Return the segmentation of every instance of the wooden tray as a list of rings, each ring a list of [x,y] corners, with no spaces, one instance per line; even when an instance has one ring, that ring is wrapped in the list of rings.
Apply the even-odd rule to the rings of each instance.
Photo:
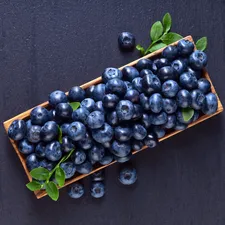
[[[212,92],[216,94],[218,99],[218,110],[212,115],[205,115],[201,116],[198,120],[190,124],[188,127],[189,128],[193,126],[222,112],[223,111],[223,107],[220,100],[217,94],[212,84],[212,87]],[[25,161],[25,157],[19,152],[18,147],[16,142],[11,139],[10,140],[14,149],[18,156],[26,173],[29,180],[30,182],[32,179],[26,165]],[[4,122],[4,126],[7,133],[10,125],[14,120],[19,119],[27,119],[29,116],[32,109],[30,109]],[[79,175],[71,179],[66,181],[64,187],[72,183],[90,175],[91,174],[115,163],[117,161],[113,161],[113,162],[107,165],[101,166],[95,169],[90,173],[89,174]],[[89,82],[82,85],[80,86],[84,89],[85,89],[90,86],[93,85],[97,84],[101,82],[101,77],[99,77]],[[158,56],[156,55],[160,55],[164,48],[147,55],[141,58],[152,58]],[[181,132],[182,131],[174,131],[170,133],[169,133],[165,136],[159,140],[160,142],[177,134]],[[38,199],[41,198],[46,195],[46,191],[35,191],[34,193]],[[126,65],[119,68],[121,70],[126,66],[133,66],[141,59],[138,59]],[[202,76],[209,80],[211,84],[213,83],[211,81],[209,75],[205,69]],[[192,36],[188,36],[183,39],[185,39],[193,42]],[[45,103],[40,104],[40,106],[47,107],[48,106],[48,102],[43,102]],[[135,151],[131,154],[135,154],[141,151]],[[175,45],[178,43],[176,42],[172,44],[170,45]],[[144,147],[142,150],[146,149],[148,147]]]

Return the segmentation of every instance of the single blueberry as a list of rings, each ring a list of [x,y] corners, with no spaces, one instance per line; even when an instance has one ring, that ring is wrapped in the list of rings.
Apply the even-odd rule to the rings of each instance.
[[[156,134],[158,139],[159,139],[165,136],[166,133],[164,128],[162,127],[164,126],[154,126],[153,128],[153,132]]]
[[[165,66],[161,68],[160,68],[157,74],[159,79],[162,81],[171,80],[175,80],[177,77],[176,71],[172,68],[174,67],[169,66]]]
[[[152,124],[155,125],[162,125],[166,123],[167,121],[167,114],[164,112],[162,112],[158,114],[153,114],[152,117]]]
[[[94,91],[95,85],[93,85],[89,86],[89,87],[85,89],[85,94],[86,98],[92,98],[93,97],[93,93]]]
[[[41,142],[37,144],[35,148],[35,153],[38,158],[44,158],[45,156],[45,154],[46,144],[42,142]]]
[[[125,142],[121,142],[114,140],[112,144],[111,149],[110,148],[111,153],[119,157],[124,157],[128,155],[131,151],[131,146],[129,141]]]
[[[101,165],[106,165],[110,164],[113,160],[113,155],[108,153],[106,154],[105,155],[99,162]]]
[[[71,151],[71,150],[75,149],[75,146],[72,141],[68,136],[64,136],[62,139],[62,145],[61,145],[63,152],[67,152],[66,153]]]
[[[94,111],[100,111],[104,113],[105,111],[103,106],[103,102],[101,101],[97,101],[95,104]]]
[[[134,103],[138,103],[139,101],[139,92],[138,91],[134,89],[131,89],[127,91],[124,97],[125,100],[128,100]]]
[[[97,84],[94,89],[93,94],[92,96],[95,101],[102,101],[103,98],[105,94],[105,84],[99,83],[101,84]]]
[[[133,139],[131,145],[133,150],[137,151],[141,150],[144,146],[143,142],[139,140]]]
[[[49,121],[44,124],[44,125],[41,129],[40,134],[41,140],[46,141],[44,142],[49,142],[55,140],[58,135],[58,133],[59,129],[57,124],[55,124],[57,123],[53,121]]]
[[[186,72],[182,74],[181,75],[179,79],[180,83],[180,84],[182,87],[188,90],[191,90],[197,88],[198,84],[197,78],[192,74],[187,72]]]
[[[134,184],[137,180],[137,172],[135,168],[128,167],[124,167],[126,168],[121,169],[119,173],[119,177],[118,178],[121,184],[126,185],[130,185]]]
[[[118,40],[119,47],[123,50],[130,51],[134,49],[135,45],[135,38],[133,34],[129,32],[123,32],[119,35]]]
[[[85,136],[86,132],[86,128],[83,123],[79,122],[73,122],[73,124],[72,122],[68,128],[68,134],[69,138],[70,138],[74,141],[78,141],[83,139]]]
[[[172,60],[176,58],[178,54],[178,51],[176,46],[168,46],[163,50],[162,55],[162,57],[169,59],[167,60]]]
[[[194,48],[194,44],[188,40],[185,40],[183,39],[179,41],[177,45],[177,47],[179,55],[185,57],[189,55],[193,52]]]
[[[140,77],[136,77],[138,78],[134,78],[132,81],[133,88],[140,92],[144,91],[143,90],[142,85],[142,78]]]
[[[133,134],[132,129],[132,128],[126,125],[127,126],[122,125],[124,126],[119,126],[115,127],[115,131],[114,129],[115,135],[115,139],[119,141],[126,141],[130,140]]]
[[[117,78],[118,79],[122,79],[123,75],[121,71],[119,69],[111,67],[107,68],[106,68],[103,73],[102,75],[102,79],[104,83],[107,83],[109,80]]]
[[[81,87],[77,86],[73,87],[69,90],[68,96],[68,100],[69,98],[70,102],[82,102],[80,101],[84,100],[85,96],[85,92]]]
[[[29,155],[26,157],[26,165],[29,171],[33,170],[34,169],[39,167],[39,162],[37,156],[33,153]]]
[[[206,94],[210,92],[211,90],[211,84],[207,79],[203,78],[202,78],[198,80],[198,88],[201,92],[202,91],[203,94]]]
[[[75,199],[79,199],[80,198],[84,195],[84,186],[80,183],[73,183],[73,184],[69,186],[69,189],[68,194],[71,198]]]
[[[93,139],[99,143],[103,143],[111,141],[113,137],[114,133],[113,128],[109,125],[110,124],[104,123],[102,127],[98,129],[93,129],[92,131],[92,135]]]
[[[144,126],[143,126],[140,124],[134,124],[133,127],[133,138],[137,140],[143,140],[147,135],[147,131]]]
[[[127,156],[123,157],[114,156],[114,159],[119,163],[124,163],[130,160],[132,156],[132,153],[129,153]]]
[[[208,58],[207,60],[207,56],[203,51],[197,50],[195,51],[190,55],[189,59],[189,63],[192,69],[196,70],[200,70],[204,68],[207,64]]]
[[[47,145],[46,146],[45,154],[47,159],[51,161],[58,161],[62,156],[61,146],[59,142],[58,141],[54,141],[52,142]]]
[[[114,109],[119,101],[119,97],[117,95],[113,94],[106,94],[103,98],[102,102],[104,107],[107,109]]]
[[[187,68],[187,72],[188,72],[192,74],[198,79],[200,79],[202,75],[202,70],[194,70],[190,67]]]
[[[96,161],[100,161],[104,156],[105,155],[105,151],[104,147],[100,144],[95,144],[89,151],[89,156],[92,160]]]
[[[88,161],[85,161],[85,162],[79,165],[77,165],[76,169],[77,167],[77,172],[81,174],[87,174],[91,172],[93,168],[92,164]]]
[[[155,92],[157,92],[161,91],[161,82],[157,76],[153,75],[147,75],[143,77],[141,81],[142,86],[143,90],[145,93],[150,95],[151,94]]]
[[[70,124],[69,123],[65,123],[61,125],[60,128],[62,132],[62,135],[67,135],[67,130]]]
[[[153,118],[153,116],[149,114],[145,113],[144,113],[142,117],[141,121],[144,127],[147,129],[151,126]]]
[[[68,102],[68,101],[67,97],[65,93],[59,90],[57,90],[53,92],[49,95],[49,104],[54,107],[58,104],[60,103],[64,103]]]
[[[149,133],[145,138],[144,140],[144,144],[150,148],[152,148],[156,147],[158,143],[158,139],[156,134],[154,133]]]
[[[56,107],[55,109],[56,113],[56,115],[62,119],[70,119],[72,115],[73,111],[73,110],[69,103],[59,103]]]
[[[150,106],[149,99],[144,93],[140,94],[139,98],[140,96],[140,104],[144,110],[149,111],[150,110]]]
[[[160,58],[153,61],[155,62],[152,62],[156,65],[157,69],[158,70],[163,67],[168,66],[170,66],[170,63],[168,59],[164,58]]]
[[[203,113],[209,115],[213,114],[217,111],[218,107],[218,101],[217,97],[214,93],[210,93],[205,96],[205,100],[202,110]]]
[[[22,140],[25,136],[26,135],[27,127],[26,123],[22,120],[14,120],[11,124],[8,130],[8,134],[9,138],[10,138],[16,141]]]
[[[80,104],[82,108],[86,108],[89,112],[93,111],[95,106],[95,101],[93,99],[89,98],[85,98]]]
[[[94,181],[104,181],[105,177],[105,173],[104,170],[100,170],[92,174],[91,175],[91,180]]]
[[[72,162],[68,161],[66,162],[64,162],[60,164],[60,166],[63,170],[65,174],[65,179],[69,179],[69,178],[73,177],[76,171],[76,167]]]
[[[161,95],[157,93],[156,93],[152,95],[151,96],[149,99],[150,108],[152,112],[157,113],[158,113],[162,110],[163,106],[163,100]]]
[[[88,132],[86,132],[85,137],[77,142],[80,148],[85,149],[83,150],[87,150],[90,149],[93,145],[93,140],[91,136]]]
[[[47,160],[48,159],[44,159],[39,162],[39,166],[44,168],[50,171],[52,171],[55,166],[55,163]]]
[[[177,105],[176,100],[167,98],[164,98],[163,101],[163,109],[167,114],[171,114],[175,112],[176,112],[177,108]]]
[[[116,112],[119,119],[120,120],[130,120],[133,116],[134,112],[134,108],[133,103],[127,100],[121,100],[118,104],[116,108]]]
[[[103,113],[99,111],[95,111],[91,112],[88,116],[87,121],[87,126],[92,129],[96,129],[102,127],[105,121],[104,113]]]
[[[105,187],[104,183],[100,182],[92,182],[91,187],[91,196],[95,198],[102,198],[105,194]]]
[[[134,113],[132,118],[133,120],[137,120],[141,118],[143,114],[143,110],[141,106],[138,104],[134,104]]]
[[[172,68],[176,71],[176,73],[180,75],[181,74],[187,69],[187,64],[185,60],[180,58],[181,59],[178,59],[174,60],[171,64]]]
[[[86,124],[88,116],[90,113],[85,107],[81,107],[83,108],[78,108],[77,110],[73,111],[72,116],[73,121],[79,121],[85,124]]]
[[[182,108],[186,108],[191,106],[192,99],[189,91],[188,91],[184,89],[181,90],[177,93],[176,100],[178,106]]]
[[[34,152],[34,144],[33,144],[29,142],[25,139],[21,140],[19,143],[18,150],[23,154],[29,154]]]
[[[37,125],[33,125],[29,128],[31,129],[28,129],[27,134],[27,138],[29,142],[34,143],[38,143],[41,139],[40,134],[41,130],[41,126]]]
[[[132,83],[128,81],[124,81],[124,83],[126,86],[127,91],[131,89],[133,89],[133,87]]]
[[[77,150],[76,151],[72,153],[71,158],[72,162],[76,165],[79,165],[85,162],[86,158],[86,153],[82,150],[79,149]]]
[[[188,125],[180,122],[179,122],[177,119],[176,124],[174,128],[176,130],[185,130],[186,129]]]
[[[43,107],[39,106],[36,107],[32,110],[30,114],[31,122],[34,125],[42,125],[49,120],[49,113],[47,109]]]
[[[176,96],[176,95],[179,90],[179,86],[177,82],[173,80],[168,80],[164,82],[162,86],[162,92],[165,97],[172,97]]]
[[[143,69],[142,71],[141,69],[140,76],[142,78],[147,75],[154,75],[152,71],[148,69]]]
[[[123,68],[122,71],[123,75],[123,79],[131,82],[134,78],[139,77],[139,73],[137,69],[131,66],[127,66]]]
[[[146,69],[150,69],[151,71],[152,67],[152,63],[153,64],[151,60],[149,59],[141,59],[137,62],[136,66],[137,70],[142,71],[140,70]]]
[[[106,94],[115,94],[119,96],[124,96],[124,95],[126,92],[126,86],[124,82],[125,81],[123,81],[119,79],[116,78],[114,79],[109,80],[106,84],[105,89]]]
[[[176,115],[172,114],[170,115],[168,115],[168,117],[167,121],[163,126],[167,129],[171,129],[175,127],[176,123]]]
[[[111,111],[113,112],[108,112],[106,115],[106,119],[107,123],[113,126],[114,126],[118,125],[119,121],[116,111]]]
[[[49,119],[50,121],[54,121],[58,124],[62,124],[63,123],[61,118],[59,118],[56,114],[56,113],[55,109],[51,109],[48,113],[49,115]]]
[[[202,109],[203,105],[204,105],[205,97],[205,96],[200,90],[196,89],[196,90],[191,91],[192,102],[191,107],[196,110],[198,110]]]

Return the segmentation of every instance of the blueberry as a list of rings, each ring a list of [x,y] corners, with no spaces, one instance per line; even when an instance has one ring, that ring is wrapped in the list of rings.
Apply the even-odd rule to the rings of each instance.
[[[108,68],[106,68],[103,73],[102,75],[102,79],[104,83],[107,83],[109,80],[117,78],[118,79],[122,79],[123,75],[121,71],[119,69],[110,67]]]
[[[100,111],[104,113],[105,112],[102,101],[97,101],[95,104],[94,111]]]
[[[124,97],[125,100],[128,100],[134,103],[138,103],[139,101],[139,92],[138,91],[134,89],[131,89],[127,91]]]
[[[149,111],[150,110],[150,106],[149,99],[144,93],[140,94],[139,98],[140,96],[140,104],[144,110]]]
[[[103,147],[108,149],[109,148],[111,147],[111,142],[110,141],[108,142],[101,143]]]
[[[76,109],[78,110],[73,111],[72,116],[73,121],[79,121],[85,124],[86,124],[88,116],[90,113],[85,107],[83,109],[83,107],[81,108]]]
[[[111,111],[113,112],[108,112],[106,116],[106,119],[107,123],[113,126],[114,126],[118,125],[119,121],[116,111]]]
[[[143,140],[147,135],[147,130],[140,124],[134,124],[133,127],[133,138],[137,140]]]
[[[84,151],[79,149],[77,150],[76,151],[72,153],[71,158],[72,162],[76,165],[79,165],[85,162],[86,158],[86,155]]]
[[[188,91],[184,89],[183,89],[178,92],[176,97],[177,105],[182,108],[186,108],[190,106],[191,106],[192,99],[189,91]]]
[[[44,142],[49,142],[55,139],[58,135],[58,133],[59,129],[57,124],[55,124],[57,123],[53,121],[49,121],[44,124],[44,125],[41,129],[40,134],[41,140],[46,141]]]
[[[132,81],[133,88],[140,92],[142,92],[142,78],[140,77],[136,77],[138,78],[134,78]]]
[[[64,119],[70,119],[72,115],[73,111],[72,106],[71,108],[70,104],[66,103],[59,103],[56,107],[55,112],[56,110],[56,115],[61,118]]]
[[[119,96],[124,96],[124,95],[126,92],[126,86],[122,80],[118,79],[114,78],[116,79],[112,79],[110,80],[106,83],[105,90],[106,94],[115,94]]]
[[[150,96],[152,97],[149,98],[149,102],[151,111],[155,113],[159,113],[162,109],[163,105],[163,100],[161,95],[157,93],[154,94]]]
[[[213,114],[217,111],[218,107],[218,101],[217,97],[214,93],[210,93],[205,96],[205,100],[202,110],[203,113],[209,115]]]
[[[49,104],[54,107],[58,104],[60,103],[64,103],[68,102],[68,101],[67,97],[65,93],[59,90],[57,90],[53,92],[49,95]]]
[[[152,115],[152,124],[155,125],[162,125],[166,123],[167,121],[167,114],[164,112],[160,112],[162,113]]]
[[[152,71],[148,69],[143,69],[142,71],[141,69],[140,76],[142,78],[147,75],[154,75]]]
[[[18,148],[21,153],[25,154],[29,154],[34,152],[34,144],[30,143],[25,139],[24,139],[20,141],[19,144]]]
[[[41,142],[37,144],[35,148],[35,152],[36,156],[40,158],[44,158],[45,156],[45,154],[46,144],[42,142]]]
[[[68,100],[69,98],[70,102],[81,102],[85,97],[85,92],[81,87],[77,86],[73,87],[69,90],[68,96]]]
[[[113,137],[114,131],[113,133],[113,128],[108,124],[106,123],[105,122],[101,128],[92,130],[92,135],[93,139],[99,143],[103,143],[111,141]]]
[[[69,138],[70,138],[74,141],[78,141],[84,138],[86,133],[86,128],[83,123],[79,122],[73,122],[73,124],[72,122],[68,128],[68,134]]]
[[[198,79],[200,79],[202,74],[202,70],[194,70],[190,67],[187,68],[187,72],[188,72],[192,74]]]
[[[73,183],[73,184],[69,186],[69,189],[68,194],[71,198],[75,199],[79,199],[80,198],[84,195],[84,186],[80,183]]]
[[[179,79],[180,83],[180,84],[182,87],[188,90],[191,90],[197,88],[198,84],[197,78],[192,74],[187,72],[186,72],[182,74],[181,75]]]
[[[62,135],[67,135],[67,130],[70,124],[69,123],[65,123],[61,125],[60,128],[62,132]]]
[[[189,55],[193,52],[194,48],[194,44],[188,40],[183,40],[185,39],[181,40],[180,40],[177,45],[177,48],[180,56],[184,56],[184,57]]]
[[[26,121],[26,129],[28,130],[32,125],[31,120],[30,119]]]
[[[137,69],[131,66],[127,66],[125,67],[124,67],[122,71],[124,80],[130,81],[131,82],[134,78],[139,77],[139,73]]]
[[[170,66],[170,63],[168,59],[164,58],[160,58],[155,60],[154,59],[154,64],[155,64],[158,70],[163,67],[168,66]]]
[[[102,127],[105,121],[104,115],[105,114],[99,111],[94,111],[88,115],[87,122],[88,127],[92,129],[96,129]]]
[[[103,98],[102,102],[104,107],[107,109],[114,109],[119,101],[119,99],[117,95],[113,94],[106,94]]]
[[[162,57],[169,59],[167,60],[172,60],[176,58],[178,54],[178,51],[176,46],[168,46],[163,50],[162,55]]]
[[[92,98],[93,97],[93,93],[94,91],[95,85],[93,85],[89,86],[89,87],[85,89],[85,94],[86,98]]]
[[[110,164],[113,160],[113,155],[109,154],[107,154],[98,162],[102,165],[106,165]]]
[[[143,77],[141,82],[142,84],[143,91],[147,94],[149,94],[149,95],[155,92],[157,92],[161,90],[161,83],[158,77],[154,75],[147,75]]]
[[[134,112],[134,108],[133,103],[127,100],[121,100],[118,104],[116,108],[116,112],[119,119],[120,120],[130,120],[133,116]]]
[[[79,172],[81,174],[87,174],[91,172],[93,168],[91,163],[89,161],[85,161],[85,162],[81,164],[76,167],[77,168],[77,172]]]
[[[115,127],[115,139],[119,141],[126,141],[130,140],[133,134],[132,129],[131,127],[127,126],[119,126]]]
[[[42,125],[49,120],[49,113],[47,109],[43,107],[39,106],[36,107],[32,110],[30,114],[31,122],[34,125]]]
[[[52,171],[55,166],[56,165],[52,162],[47,160],[48,159],[44,159],[39,162],[39,166],[44,168],[50,171]]]
[[[176,115],[172,114],[170,115],[168,115],[168,117],[167,121],[163,126],[167,129],[171,129],[175,127],[176,123]]]
[[[92,174],[91,175],[91,180],[94,181],[104,181],[105,177],[105,173],[104,170],[100,170]]]
[[[30,129],[28,129],[27,134],[27,138],[29,142],[34,143],[38,143],[41,139],[40,134],[41,130],[41,126],[36,125],[32,125]]]
[[[67,162],[69,161],[65,162],[64,162],[60,164],[60,166],[63,170],[65,174],[65,179],[68,179],[74,176],[76,170],[76,166],[71,162]]]
[[[198,120],[199,116],[199,112],[195,110],[192,120],[193,123],[194,121]]]
[[[175,80],[177,77],[175,70],[174,71],[173,67],[169,66],[165,66],[161,68],[160,68],[157,75],[158,75],[159,79],[162,81],[171,80]]]
[[[142,117],[141,121],[144,127],[147,129],[151,126],[153,118],[153,116],[149,114],[144,113]]]
[[[104,196],[105,194],[105,185],[101,182],[92,182],[91,187],[91,196],[95,198],[100,198]]]
[[[95,161],[99,161],[103,158],[105,154],[105,150],[103,146],[99,144],[96,144],[90,149],[89,154],[90,158]]]
[[[162,126],[154,126],[153,128],[153,132],[156,134],[158,139],[163,138],[164,137],[166,133],[164,127]]]
[[[89,112],[93,111],[95,106],[95,101],[93,99],[89,98],[85,98],[80,104],[82,108],[86,108]]]
[[[134,184],[137,180],[137,172],[135,168],[126,167],[124,168],[121,170],[120,169],[118,180],[119,178],[120,183],[124,185],[130,185]]]
[[[176,121],[176,124],[174,128],[176,130],[182,130],[186,129],[188,125],[180,122],[178,121]]]
[[[205,99],[205,95],[199,90],[198,89],[191,91],[192,102],[191,107],[196,110],[200,110],[203,107]]]
[[[114,159],[119,163],[124,163],[130,160],[132,156],[132,153],[129,153],[127,156],[123,157],[114,156]]]
[[[143,110],[141,106],[138,104],[134,104],[134,113],[132,118],[133,120],[137,120],[141,118],[143,114]]]
[[[190,124],[192,122],[192,118],[191,118],[187,121],[184,120],[182,110],[180,109],[178,110],[177,110],[176,114],[177,122],[179,122],[183,124]]]
[[[151,71],[155,74],[157,74],[158,70],[157,66],[153,61]]]
[[[131,151],[131,146],[129,141],[125,142],[121,142],[114,140],[112,144],[111,149],[110,148],[111,153],[119,157],[124,157],[128,155]]]
[[[53,109],[48,112],[49,116],[49,120],[57,122],[58,124],[62,123],[62,119],[57,116],[56,113],[55,109]]]
[[[131,89],[133,89],[133,87],[132,83],[128,81],[124,81],[124,83],[126,86],[127,91]]]
[[[207,64],[208,58],[207,60],[207,55],[202,51],[197,50],[195,51],[190,55],[189,59],[189,63],[192,69],[196,70],[200,70],[204,68]]]
[[[210,92],[211,88],[211,84],[207,79],[203,78],[202,78],[198,80],[198,88],[201,92],[202,91],[203,94],[208,94],[206,93]]]
[[[93,144],[93,142],[92,138],[88,132],[86,132],[85,137],[82,139],[78,141],[78,143],[79,147],[85,150],[87,150],[91,148]]]
[[[118,40],[119,47],[123,50],[130,51],[134,49],[135,45],[135,38],[133,34],[129,32],[123,32],[119,35]]]
[[[146,69],[150,69],[151,71],[152,67],[152,63],[153,64],[151,60],[149,59],[141,59],[137,62],[136,66],[137,70],[142,71],[140,70]]]
[[[176,112],[177,108],[177,104],[175,100],[174,99],[164,98],[163,101],[163,109],[167,114],[171,114],[175,112]]]
[[[26,165],[29,171],[30,171],[38,167],[39,167],[39,162],[36,155],[33,153],[29,155],[26,157]]]
[[[101,84],[96,85],[94,89],[93,94],[92,96],[95,101],[101,101],[103,98],[105,94],[105,84],[99,83]]]
[[[180,75],[181,74],[187,69],[187,64],[185,60],[183,59],[178,59],[174,60],[171,64],[172,68],[176,71],[176,73]]]
[[[145,138],[144,140],[144,144],[150,148],[152,148],[156,147],[158,143],[158,139],[156,134],[154,133],[149,133]]]
[[[176,96],[176,95],[179,90],[179,86],[177,82],[173,80],[168,80],[164,82],[162,86],[162,92],[165,97],[172,97]]]
[[[71,151],[71,150],[75,149],[75,146],[72,141],[68,136],[64,136],[62,139],[62,147],[61,145],[63,152],[67,152],[66,153]]]
[[[131,145],[133,150],[137,151],[141,150],[144,146],[143,142],[135,139],[132,140],[132,145]]]
[[[8,134],[9,138],[14,139],[12,140],[18,141],[24,138],[26,134],[26,123],[22,120],[14,120],[11,124],[8,130]]]
[[[58,161],[62,156],[61,146],[59,142],[58,141],[54,141],[52,142],[47,145],[46,144],[46,149],[45,154],[47,159],[51,161]]]

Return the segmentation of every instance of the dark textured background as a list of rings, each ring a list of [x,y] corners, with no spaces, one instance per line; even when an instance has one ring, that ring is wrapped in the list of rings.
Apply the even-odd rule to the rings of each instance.
[[[149,29],[152,23],[163,16],[166,11],[170,12],[174,20],[173,30],[184,35],[192,34],[195,39],[202,36],[208,36],[209,73],[221,99],[225,104],[225,91],[224,87],[225,79],[225,4],[224,0],[159,0],[155,1],[151,0],[110,0],[43,0],[0,0],[0,120],[4,121],[46,100],[48,93],[56,89],[68,90],[71,86],[81,84],[99,76],[106,66],[121,66],[137,58],[137,52],[126,54],[120,53],[117,46],[117,38],[119,33],[126,30],[135,33],[138,42],[144,45],[148,44]],[[47,198],[36,200],[33,194],[26,189],[25,185],[27,179],[18,159],[2,127],[0,131],[0,225],[48,225],[52,224],[103,225],[145,225],[149,224],[160,225],[225,225],[225,114],[222,114],[160,144],[156,149],[145,151],[135,156],[134,162],[138,171],[138,182],[135,186],[128,188],[120,186],[117,180],[118,164],[106,170],[107,176],[106,183],[107,193],[104,199],[95,200],[90,197],[88,191],[89,187],[88,178],[85,182],[87,191],[85,197],[79,200],[73,200],[68,197],[65,190],[60,191],[60,200],[56,203]]]

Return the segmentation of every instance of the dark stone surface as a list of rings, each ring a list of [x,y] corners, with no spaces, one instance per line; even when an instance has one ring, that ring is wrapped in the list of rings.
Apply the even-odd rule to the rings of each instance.
[[[125,1],[113,0],[109,1],[97,0],[93,1],[67,0],[35,0],[31,1],[13,0],[0,0],[0,106],[0,117],[2,122],[46,100],[48,93],[56,89],[68,90],[71,86],[84,83],[100,75],[104,68],[108,66],[120,66],[137,58],[139,53],[123,54],[118,50],[117,43],[118,34],[123,31],[134,32],[137,42],[147,46],[150,25],[167,11],[171,13],[174,21],[173,30],[184,35],[192,34],[195,39],[204,35],[208,37],[208,49],[209,61],[208,70],[221,100],[225,103],[225,31],[224,0],[170,0],[166,1],[140,0]],[[2,127],[0,131],[0,225],[24,225],[75,224],[84,225],[88,224],[97,225],[144,225],[148,224],[161,225],[225,225],[225,193],[225,113],[216,117],[178,135],[162,143],[155,149],[145,151],[135,156],[134,162],[138,171],[138,183],[134,186],[129,188],[120,186],[117,180],[119,165],[115,165],[106,170],[107,178],[106,183],[107,193],[104,199],[95,200],[90,197],[89,190],[89,179],[85,179],[86,191],[85,197],[79,200],[70,200],[65,189],[60,192],[60,200],[56,203],[47,198],[36,200],[33,194],[26,189],[25,185],[27,178],[14,151]]]

